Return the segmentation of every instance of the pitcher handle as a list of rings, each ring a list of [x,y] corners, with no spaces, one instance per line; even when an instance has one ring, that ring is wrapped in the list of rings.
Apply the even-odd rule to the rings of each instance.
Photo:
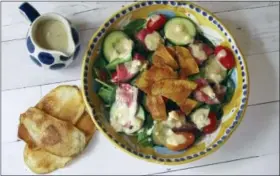
[[[36,18],[40,16],[39,12],[31,5],[27,2],[25,2],[19,6],[20,11],[32,24],[33,20],[34,22]]]

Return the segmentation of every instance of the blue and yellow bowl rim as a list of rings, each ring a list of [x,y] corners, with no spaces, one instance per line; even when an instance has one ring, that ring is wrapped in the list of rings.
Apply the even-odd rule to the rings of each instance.
[[[239,125],[243,119],[248,105],[249,93],[249,76],[248,72],[247,63],[243,54],[238,44],[231,33],[221,21],[213,14],[207,10],[191,2],[187,1],[140,1],[131,4],[122,8],[107,19],[98,29],[93,35],[90,40],[87,47],[83,58],[81,75],[82,89],[83,98],[87,109],[93,120],[97,128],[109,141],[119,149],[132,156],[149,162],[166,165],[176,165],[183,164],[195,161],[215,152],[228,140]],[[110,19],[117,18],[126,14],[123,12],[131,12],[127,9],[133,9],[133,7],[139,8],[143,6],[155,5],[157,4],[164,4],[174,6],[178,6],[187,7],[195,10],[199,13],[208,15],[214,18],[210,21],[215,21],[216,25],[226,31],[232,43],[236,44],[235,52],[238,56],[239,64],[243,67],[242,76],[242,93],[244,97],[240,106],[236,116],[231,126],[221,138],[221,139],[206,149],[206,151],[195,154],[191,157],[179,158],[173,161],[169,159],[164,158],[152,157],[154,156],[147,157],[134,151],[128,147],[122,145],[117,141],[112,136],[107,134],[104,128],[94,117],[95,111],[92,103],[89,102],[90,100],[88,91],[93,91],[88,89],[87,77],[88,67],[89,60],[92,53],[91,52],[94,48],[95,39],[100,38],[105,31],[109,24],[111,24]]]

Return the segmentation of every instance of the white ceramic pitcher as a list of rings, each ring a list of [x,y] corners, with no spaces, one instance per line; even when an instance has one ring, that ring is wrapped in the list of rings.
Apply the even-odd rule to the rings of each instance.
[[[30,3],[25,2],[19,7],[20,11],[24,14],[31,23],[28,33],[26,43],[29,55],[32,61],[36,64],[41,67],[50,69],[55,70],[67,67],[77,56],[80,50],[80,46],[79,35],[77,31],[72,25],[69,20],[62,16],[58,14],[54,13],[48,13],[40,15],[36,9],[29,4]]]

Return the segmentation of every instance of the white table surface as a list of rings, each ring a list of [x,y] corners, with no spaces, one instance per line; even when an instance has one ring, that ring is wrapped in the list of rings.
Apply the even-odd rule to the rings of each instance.
[[[51,174],[173,174],[177,175],[198,174],[279,174],[279,2],[196,2],[200,5],[215,13],[232,32],[240,45],[246,57],[249,69],[251,86],[249,104],[244,120],[225,145],[216,152],[200,160],[187,164],[176,166],[165,166],[149,163],[132,157],[115,148],[107,139],[98,132],[84,153],[68,166]],[[82,40],[83,46],[79,57],[71,67],[62,71],[47,71],[37,67],[29,58],[25,46],[25,36],[29,25],[17,10],[21,2],[2,2],[1,14],[2,46],[1,57],[2,61],[1,68],[2,85],[1,90],[1,133],[1,154],[2,165],[1,170],[2,174],[32,174],[25,165],[23,159],[23,151],[24,143],[17,138],[17,129],[19,121],[19,114],[25,111],[28,107],[32,106],[44,95],[53,88],[61,84],[75,84],[80,85],[81,57],[89,39],[99,25],[114,12],[129,2],[34,2],[30,3],[41,13],[56,12],[66,16],[78,26]]]

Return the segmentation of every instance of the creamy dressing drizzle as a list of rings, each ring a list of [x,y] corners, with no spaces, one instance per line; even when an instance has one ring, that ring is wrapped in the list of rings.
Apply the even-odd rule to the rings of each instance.
[[[157,49],[160,43],[162,43],[162,41],[161,36],[157,33],[159,32],[154,31],[156,32],[150,33],[152,34],[147,34],[144,40],[146,46],[149,50],[153,51]]]
[[[225,68],[221,66],[220,62],[216,59],[216,57],[214,58],[209,58],[208,64],[207,64],[205,68],[205,72],[206,78],[212,81],[213,82],[218,84],[219,83],[225,78],[226,74],[226,70]]]
[[[200,44],[191,44],[190,47],[191,47],[193,56],[198,59],[202,61],[203,61],[207,59],[207,56],[204,50],[203,49],[203,44],[199,43]]]
[[[210,119],[208,117],[210,110],[205,108],[203,108],[196,110],[191,116],[191,120],[196,124],[197,128],[201,130],[201,129],[210,124]]]
[[[57,50],[63,52],[63,53],[72,54],[70,53],[69,52],[69,44],[67,30],[65,29],[65,25],[61,22],[57,20],[44,20],[46,21],[39,22],[37,27],[35,31],[35,40],[37,44],[41,47],[45,49],[52,50]]]
[[[116,92],[115,111],[110,118],[110,123],[114,129],[118,132],[123,132],[127,134],[131,134],[139,130],[142,126],[144,119],[135,116],[137,111],[137,99],[138,89],[132,86],[130,90],[124,90],[121,88],[117,88]],[[129,94],[132,94],[133,98],[132,96],[131,104],[129,106],[126,102],[125,97],[123,97],[123,91],[129,91]]]
[[[116,60],[114,59],[124,58],[128,57],[130,55],[133,45],[133,41],[129,39],[125,38],[121,38],[119,41],[114,44],[113,43],[112,50],[112,51],[109,56],[111,61]]]
[[[185,122],[185,117],[180,115],[175,111],[172,111],[168,113],[168,119],[165,121],[161,121],[157,123],[155,123],[155,129],[156,131],[154,132],[157,137],[162,145],[167,144],[173,145],[177,145],[185,143],[187,139],[182,135],[181,134],[177,134],[173,132],[172,128],[176,127],[177,128],[181,127]]]

